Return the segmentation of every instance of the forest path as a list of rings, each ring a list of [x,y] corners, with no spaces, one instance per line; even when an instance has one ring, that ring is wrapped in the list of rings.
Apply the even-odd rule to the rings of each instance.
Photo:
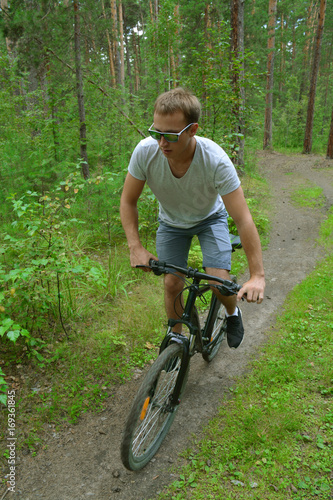
[[[100,500],[146,500],[154,498],[161,489],[177,478],[175,468],[178,453],[190,446],[195,446],[193,437],[199,438],[203,427],[216,413],[221,398],[228,393],[235,379],[246,372],[249,361],[254,358],[269,335],[275,335],[272,327],[289,291],[312,271],[316,263],[323,255],[323,250],[315,244],[319,228],[329,207],[333,202],[333,163],[312,155],[286,156],[278,153],[262,152],[258,154],[260,169],[270,186],[272,197],[272,224],[269,248],[264,251],[264,259],[267,285],[265,302],[261,305],[242,304],[246,336],[241,348],[231,351],[224,342],[217,358],[208,366],[199,355],[192,360],[190,376],[185,394],[174,423],[166,439],[155,458],[145,469],[138,473],[127,472],[121,464],[119,451],[122,429],[134,395],[141,381],[136,380],[116,389],[114,397],[110,399],[107,409],[101,414],[83,416],[78,424],[58,435],[50,436],[47,449],[39,452],[37,456],[19,457],[16,494],[9,493],[6,497],[24,500],[79,500],[89,498]],[[326,200],[326,207],[319,209],[296,208],[290,201],[290,195],[297,187],[309,181],[322,187]]]

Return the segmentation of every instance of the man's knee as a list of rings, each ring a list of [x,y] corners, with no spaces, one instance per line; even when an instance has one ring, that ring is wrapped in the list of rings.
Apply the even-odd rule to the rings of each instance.
[[[176,276],[170,274],[166,275],[165,274],[164,284],[165,290],[168,294],[175,295],[181,292],[183,288],[183,281],[179,278]]]

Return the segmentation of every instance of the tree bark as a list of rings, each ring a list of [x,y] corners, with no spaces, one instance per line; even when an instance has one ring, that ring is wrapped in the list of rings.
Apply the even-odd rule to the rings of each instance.
[[[123,20],[123,16],[122,1],[120,0],[119,3],[119,23],[120,45],[120,83],[123,88],[124,88],[125,82],[125,68],[124,45],[124,41]]]
[[[305,154],[311,153],[312,147],[312,138],[313,124],[315,101],[317,80],[319,67],[321,46],[322,37],[324,26],[326,6],[326,0],[321,0],[320,4],[320,8],[317,32],[314,53],[312,70],[310,88],[308,104],[307,117],[304,142],[303,151],[304,155]]]
[[[264,132],[264,136],[263,149],[271,147],[272,143],[272,118],[273,96],[274,70],[274,60],[275,38],[276,8],[277,10],[277,0],[269,0],[269,13],[268,32],[269,36],[268,41],[267,74],[266,97],[265,119]]]
[[[8,0],[1,0],[0,2],[0,6],[2,11],[5,25],[7,25],[8,19],[9,19],[8,14]],[[10,57],[12,57],[11,42],[9,38],[7,36],[5,39],[6,42],[7,52]]]
[[[309,68],[309,61],[311,46],[313,39],[315,31],[315,19],[317,15],[317,4],[312,0],[308,8],[308,14],[305,35],[305,42],[303,50],[303,63],[300,76],[300,81],[299,102],[301,102],[310,76],[308,68]]]
[[[114,60],[112,46],[110,38],[109,30],[106,28],[106,35],[108,44],[109,64],[110,68],[111,86],[114,87],[116,86],[116,77],[115,73]],[[106,21],[106,15],[105,10],[104,1],[102,0],[101,4],[103,16]]]
[[[233,108],[233,113],[235,117],[235,131],[236,135],[235,142],[237,145],[236,158],[235,163],[240,167],[244,167],[244,119],[243,112],[245,104],[244,75],[244,4],[245,0],[232,0],[231,7],[231,45],[232,83],[234,91],[237,97],[237,101]]]
[[[327,151],[327,156],[326,154],[327,159],[333,159],[333,110],[332,108],[331,122],[329,136]]]
[[[120,82],[120,63],[118,49],[118,31],[117,26],[118,22],[117,9],[116,0],[110,0],[111,11],[112,25],[112,50],[114,58],[114,67],[115,65],[117,83],[119,86]]]
[[[82,163],[82,172],[84,179],[89,179],[89,168],[87,152],[86,129],[83,84],[81,61],[80,36],[79,4],[78,0],[74,0],[73,4],[74,6],[74,31],[75,53],[76,82],[80,127],[80,155]]]
[[[132,36],[132,40],[134,55],[134,66],[135,86],[135,90],[136,94],[139,90],[140,86],[140,82],[139,61],[139,51],[137,42],[137,38],[138,38],[134,31],[133,30]]]

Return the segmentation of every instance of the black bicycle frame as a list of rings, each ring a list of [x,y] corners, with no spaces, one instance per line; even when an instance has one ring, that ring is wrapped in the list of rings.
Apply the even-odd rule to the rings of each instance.
[[[203,338],[200,324],[194,325],[191,321],[191,314],[194,308],[197,297],[203,294],[209,290],[211,286],[207,285],[199,287],[200,279],[194,279],[189,289],[189,293],[181,319],[169,319],[168,322],[169,331],[163,340],[160,347],[160,353],[168,346],[173,343],[181,344],[183,347],[183,354],[180,369],[170,403],[171,405],[171,410],[181,402],[179,398],[182,386],[183,379],[187,371],[190,360],[190,342],[188,338],[182,335],[172,332],[171,329],[178,324],[183,324],[188,327],[191,335],[195,335],[200,343],[200,348],[204,350],[203,342]],[[206,325],[209,324],[210,318],[214,308],[210,308],[209,314],[207,318]]]
[[[195,302],[198,296],[202,295],[210,289],[210,285],[204,285],[200,287],[200,282],[202,279],[220,283],[222,285],[213,285],[224,295],[233,295],[241,288],[231,281],[225,280],[221,280],[213,276],[200,272],[196,269],[188,268],[187,269],[172,265],[165,262],[160,262],[150,259],[149,266],[136,266],[139,267],[149,267],[157,276],[168,272],[168,267],[185,275],[193,280],[192,284],[188,288],[189,292],[182,317],[178,320],[169,318],[168,323],[169,330],[160,347],[160,353],[168,346],[173,343],[177,343],[183,345],[183,354],[180,368],[175,387],[170,403],[171,407],[170,412],[180,402],[179,398],[184,377],[188,368],[190,357],[190,341],[184,336],[172,332],[172,328],[176,325],[181,323],[188,327],[191,335],[195,335],[200,343],[199,347],[202,352],[204,349],[200,324],[194,325],[191,321],[192,310],[194,310]],[[210,324],[211,315],[214,308],[210,307],[206,325]],[[233,250],[236,243],[233,243]]]

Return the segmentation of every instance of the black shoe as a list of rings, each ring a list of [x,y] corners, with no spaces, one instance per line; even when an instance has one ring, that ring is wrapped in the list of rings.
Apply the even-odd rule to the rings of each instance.
[[[230,316],[226,318],[227,324],[227,341],[230,348],[235,348],[235,349],[239,347],[243,340],[244,335],[244,331],[242,319],[242,315],[241,311],[237,306],[238,312],[238,316]]]

